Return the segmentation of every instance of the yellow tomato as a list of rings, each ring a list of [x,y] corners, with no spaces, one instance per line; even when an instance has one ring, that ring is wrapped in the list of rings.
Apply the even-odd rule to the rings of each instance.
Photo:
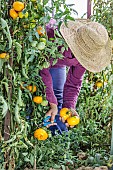
[[[19,12],[19,18],[23,18],[24,16],[23,12]]]
[[[13,9],[10,9],[9,13],[12,18],[15,19],[18,17],[18,13]]]
[[[18,12],[23,10],[24,8],[24,3],[20,2],[21,1],[17,1],[13,3],[13,9],[14,7],[15,11],[19,11]]]
[[[28,18],[28,14],[29,15],[27,11],[24,15],[25,18]]]
[[[34,84],[34,86],[30,85],[26,87],[28,88],[27,89],[31,92],[36,92],[37,88]]]
[[[60,118],[61,116],[64,120],[68,120],[66,119],[70,117],[72,113],[71,112],[68,108],[62,108],[60,111]]]
[[[103,86],[103,82],[100,80],[98,80],[95,84],[95,86],[99,88]]]
[[[0,56],[0,58],[4,58],[3,59],[6,57],[7,53],[1,53]]]
[[[19,18],[25,18],[23,17],[28,18],[28,12],[27,12],[24,14],[23,12],[19,12]]]
[[[33,99],[34,102],[38,104],[41,104],[43,100],[42,96],[35,96]]]
[[[38,139],[39,140],[45,140],[50,136],[48,134],[44,129],[40,128],[36,130],[35,129],[34,136],[34,137]]]
[[[1,59],[6,59],[4,58],[9,59],[9,54],[5,53],[1,53],[0,56]]]
[[[67,122],[70,126],[74,126],[78,124],[79,124],[80,120],[79,116],[73,116],[68,118],[67,117]]]

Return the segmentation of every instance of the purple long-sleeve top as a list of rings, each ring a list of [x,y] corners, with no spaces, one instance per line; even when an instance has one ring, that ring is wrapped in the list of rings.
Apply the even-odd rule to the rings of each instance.
[[[63,95],[63,107],[71,108],[75,108],[75,107],[79,93],[81,88],[83,76],[85,72],[85,69],[72,54],[70,49],[68,47],[68,50],[65,50],[63,53],[63,59],[58,59],[57,63],[53,66],[51,64],[49,68],[44,68],[44,69],[40,71],[40,74],[44,83],[46,86],[46,97],[49,102],[49,103],[53,103],[57,105],[57,100],[54,94],[53,88],[52,79],[49,69],[52,68],[56,68],[66,66],[70,67],[68,72],[67,75],[66,81],[64,86]],[[53,38],[54,36],[54,29],[48,26],[46,27],[48,38]],[[57,75],[57,72],[56,73]]]

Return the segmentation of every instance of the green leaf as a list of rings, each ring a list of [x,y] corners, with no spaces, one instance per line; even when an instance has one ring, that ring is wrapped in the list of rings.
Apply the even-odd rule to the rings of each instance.
[[[43,150],[39,149],[40,151],[40,155],[38,160],[36,161],[39,162],[41,161],[43,157],[42,151]]]
[[[1,105],[0,108],[2,108],[2,112],[3,118],[5,117],[8,110],[8,105],[6,101],[3,97],[4,96],[0,96],[0,102],[2,103],[2,107]]]
[[[33,167],[34,164],[34,155],[31,154],[30,157],[30,162]]]
[[[69,16],[67,16],[66,19],[74,21],[75,19],[73,17]]]
[[[19,87],[18,93],[18,97],[17,104],[18,102],[19,106],[23,106],[23,102],[21,96],[22,96],[22,92],[20,88]]]
[[[73,6],[76,4],[67,4],[67,7],[70,6],[68,7]]]
[[[27,80],[29,78],[26,72],[25,66],[22,62],[22,74]]]
[[[57,47],[53,47],[50,52],[50,56],[51,54],[52,56],[53,52],[54,54],[57,49]]]
[[[32,42],[33,41],[32,36],[31,34],[29,37],[29,41]]]
[[[26,156],[24,159],[25,162],[30,162],[30,158],[29,160]]]
[[[28,62],[33,62],[33,61],[35,57],[34,55],[31,55],[29,59],[28,58]]]
[[[3,81],[2,84],[4,84],[7,94],[8,96],[9,91],[9,87],[7,86],[9,86],[7,82]]]
[[[37,39],[39,39],[39,35],[37,31],[35,34],[35,35]]]
[[[65,47],[62,47],[61,50],[62,54],[65,50]]]
[[[14,44],[17,50],[17,60],[18,64],[21,58],[22,52],[22,46],[17,42],[14,43]]]
[[[9,50],[12,46],[12,40],[11,36],[7,22],[2,18],[1,17],[1,22],[3,31],[7,38],[8,38],[9,44]],[[6,27],[6,31],[5,29]]]
[[[63,55],[59,53],[60,54],[55,55],[58,56],[56,57],[62,59],[64,56]]]
[[[25,156],[29,154],[26,152],[21,154]]]
[[[50,0],[45,0],[43,2],[45,6],[49,1]]]
[[[61,165],[62,169],[63,170],[65,170],[65,166],[63,165]]]
[[[52,65],[55,65],[57,63],[58,59],[54,59],[52,63]]]
[[[112,126],[111,139],[111,145],[110,154],[113,155],[113,116],[112,119]]]
[[[10,71],[12,72],[14,82],[15,84],[15,75],[13,70],[11,66],[8,64],[8,66],[7,66]]]
[[[15,107],[14,114],[15,112],[15,120],[19,125],[20,123],[19,113],[20,107],[19,109],[18,102]]]
[[[5,27],[7,27],[7,22],[2,18],[1,17],[1,22],[3,30]]]
[[[0,71],[2,71],[2,68],[5,61],[4,59],[0,59]]]

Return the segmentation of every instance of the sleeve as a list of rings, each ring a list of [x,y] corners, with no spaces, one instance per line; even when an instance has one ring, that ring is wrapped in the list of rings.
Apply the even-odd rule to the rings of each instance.
[[[49,71],[49,68],[47,68],[40,71],[40,76],[41,76],[44,83],[46,87],[46,97],[49,103],[53,103],[57,105],[57,100],[54,94],[53,87],[52,79],[51,75]]]
[[[75,108],[76,104],[79,93],[81,88],[83,76],[85,72],[85,68],[79,63],[75,66],[71,66],[68,73],[65,85],[64,84],[63,100],[63,107],[72,108],[76,109]]]
[[[53,38],[54,38],[54,28],[50,28],[49,26],[46,26],[46,30],[48,38],[48,39]]]

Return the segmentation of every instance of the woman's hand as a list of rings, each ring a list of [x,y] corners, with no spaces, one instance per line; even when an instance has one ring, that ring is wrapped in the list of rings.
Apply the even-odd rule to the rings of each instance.
[[[50,103],[50,109],[46,114],[46,116],[51,116],[51,121],[50,119],[51,123],[52,124],[50,124],[46,127],[49,127],[57,124],[55,123],[54,122],[55,116],[58,112],[57,105],[53,103]]]
[[[75,109],[71,108],[70,111],[72,112],[72,116],[78,116],[79,118],[79,116]],[[75,126],[71,126],[65,121],[67,120],[65,120],[62,118],[61,117],[62,122],[66,124],[67,127],[73,128]]]

